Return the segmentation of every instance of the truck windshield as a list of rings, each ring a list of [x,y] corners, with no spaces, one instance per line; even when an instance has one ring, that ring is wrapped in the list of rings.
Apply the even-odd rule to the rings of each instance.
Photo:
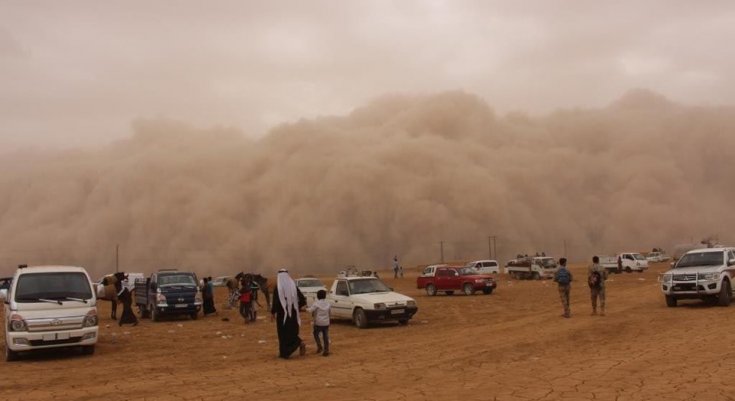
[[[158,277],[158,285],[161,286],[177,285],[196,286],[195,278],[191,275],[183,274],[178,274],[176,275],[162,275]]]
[[[317,279],[304,279],[306,280],[301,280],[297,281],[297,286],[300,287],[322,287],[323,283]]]
[[[645,258],[640,254],[633,254],[633,257],[638,260],[645,260]]]
[[[79,272],[57,272],[53,273],[35,273],[21,274],[18,279],[18,282],[15,288],[15,302],[44,302],[43,299],[64,300],[67,298],[73,298],[87,300],[92,298],[92,294],[90,284],[86,274]]]
[[[675,268],[680,268],[698,266],[711,266],[722,265],[724,262],[723,252],[697,252],[695,253],[688,253],[683,256],[676,265]]]
[[[353,280],[349,281],[350,294],[360,294],[378,292],[391,292],[390,288],[385,285],[384,283],[377,279],[364,279],[360,280]]]
[[[554,268],[556,267],[556,263],[554,259],[552,258],[544,258],[539,261],[539,264],[545,268]]]

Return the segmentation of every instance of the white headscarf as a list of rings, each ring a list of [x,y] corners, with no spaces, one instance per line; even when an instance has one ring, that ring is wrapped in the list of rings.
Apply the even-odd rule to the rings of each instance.
[[[298,312],[298,299],[297,288],[295,283],[288,273],[287,269],[282,269],[278,271],[277,282],[278,296],[282,307],[284,311],[284,322],[292,314],[294,309],[297,310],[296,315],[298,324],[301,325],[300,315]]]

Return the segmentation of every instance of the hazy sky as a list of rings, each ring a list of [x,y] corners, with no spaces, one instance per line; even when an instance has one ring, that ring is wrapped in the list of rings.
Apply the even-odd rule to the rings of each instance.
[[[137,118],[166,117],[201,126],[221,125],[237,127],[247,134],[260,136],[277,123],[322,115],[343,114],[384,93],[424,93],[460,89],[480,95],[500,113],[519,109],[540,114],[556,108],[604,106],[636,86],[649,88],[673,100],[691,104],[735,104],[735,3],[728,1],[458,1],[251,1],[24,1],[0,0],[0,150],[20,146],[69,146],[104,143],[130,134],[130,123]]]

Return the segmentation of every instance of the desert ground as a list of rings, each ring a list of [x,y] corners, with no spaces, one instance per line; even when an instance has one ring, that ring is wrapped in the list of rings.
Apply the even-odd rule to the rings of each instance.
[[[109,318],[110,302],[100,301],[100,337],[95,356],[82,356],[75,352],[44,352],[25,356],[20,362],[0,362],[0,400],[17,400],[296,400],[730,400],[735,398],[731,377],[735,369],[735,350],[731,345],[735,335],[735,307],[712,307],[698,301],[683,301],[678,308],[667,308],[657,285],[657,276],[668,264],[654,264],[648,272],[612,275],[607,284],[607,317],[590,316],[589,291],[584,280],[585,265],[573,265],[572,319],[563,319],[556,286],[550,281],[517,281],[500,274],[498,290],[490,295],[428,296],[415,286],[416,272],[411,271],[402,279],[394,279],[386,272],[384,282],[417,300],[419,312],[407,326],[385,325],[360,330],[347,322],[334,322],[331,328],[332,356],[315,355],[308,314],[303,314],[302,338],[308,343],[307,356],[278,360],[276,331],[263,308],[256,323],[245,325],[235,310],[224,310],[225,289],[217,288],[218,315],[194,321],[184,318],[155,323],[145,319],[136,327],[120,327]]]

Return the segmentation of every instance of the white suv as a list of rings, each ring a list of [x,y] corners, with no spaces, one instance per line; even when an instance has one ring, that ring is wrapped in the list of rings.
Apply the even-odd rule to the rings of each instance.
[[[732,275],[735,264],[735,253],[732,248],[704,248],[690,251],[683,255],[676,263],[672,263],[672,269],[664,273],[661,278],[661,289],[665,296],[667,306],[676,307],[678,299],[701,299],[724,306],[728,306],[732,298]]]
[[[498,274],[500,270],[498,262],[495,260],[479,260],[477,261],[470,262],[465,265],[465,267],[473,268],[480,273],[485,274]]]
[[[86,270],[80,267],[56,266],[20,267],[14,275],[10,289],[0,291],[0,298],[4,299],[5,335],[5,356],[7,361],[17,360],[19,352],[38,349],[80,346],[84,354],[93,354],[98,337],[98,323],[95,293]]]

